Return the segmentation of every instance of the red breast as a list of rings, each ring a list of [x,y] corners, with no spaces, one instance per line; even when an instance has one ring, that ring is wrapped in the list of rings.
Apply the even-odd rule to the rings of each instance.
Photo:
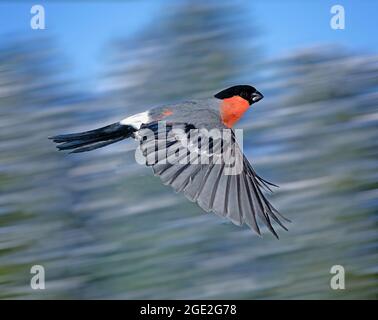
[[[232,97],[223,99],[221,103],[220,110],[222,121],[228,128],[230,128],[241,118],[248,108],[249,108],[250,104],[247,100],[239,96],[234,96]]]

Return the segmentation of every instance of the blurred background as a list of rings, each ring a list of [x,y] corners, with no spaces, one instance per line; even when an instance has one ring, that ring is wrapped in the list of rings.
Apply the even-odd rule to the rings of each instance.
[[[182,1],[38,1],[45,8],[46,30],[33,30],[30,26],[32,2],[1,2],[0,7],[1,30],[0,35],[0,299],[89,299],[93,298],[140,299],[376,299],[378,295],[377,213],[378,205],[378,134],[378,43],[374,36],[378,26],[377,1]],[[152,106],[193,98],[207,97],[228,86],[243,83],[253,84],[266,96],[238,125],[244,129],[244,149],[259,175],[281,186],[269,198],[282,213],[292,221],[287,232],[278,229],[280,241],[267,232],[260,238],[247,228],[240,228],[212,214],[204,214],[200,208],[161,184],[148,169],[134,163],[134,142],[122,142],[87,154],[71,155],[58,152],[47,136],[91,129],[114,122]],[[330,28],[331,6],[340,3],[345,7],[345,31]],[[45,266],[46,290],[32,290],[30,268],[36,264]],[[332,265],[343,265],[346,272],[346,290],[330,289]]]

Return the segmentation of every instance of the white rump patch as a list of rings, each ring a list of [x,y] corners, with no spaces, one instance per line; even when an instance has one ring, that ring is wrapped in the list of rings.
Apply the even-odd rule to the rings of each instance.
[[[120,124],[124,125],[128,125],[132,126],[138,130],[139,130],[142,124],[146,124],[149,123],[149,115],[148,111],[140,113],[139,113],[135,115],[128,117],[120,121]]]

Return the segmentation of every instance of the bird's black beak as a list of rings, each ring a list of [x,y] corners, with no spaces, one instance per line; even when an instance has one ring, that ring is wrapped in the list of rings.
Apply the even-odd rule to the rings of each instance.
[[[253,103],[255,103],[261,100],[261,98],[262,100],[264,96],[259,91],[255,91],[252,95],[252,99]]]

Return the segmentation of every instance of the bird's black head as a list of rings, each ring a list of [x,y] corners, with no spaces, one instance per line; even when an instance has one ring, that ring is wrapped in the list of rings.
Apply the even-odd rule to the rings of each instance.
[[[224,99],[231,98],[235,96],[238,96],[246,100],[247,100],[250,105],[257,102],[263,98],[263,95],[252,86],[248,85],[236,85],[221,91],[218,93],[214,95],[214,97],[220,99]]]

